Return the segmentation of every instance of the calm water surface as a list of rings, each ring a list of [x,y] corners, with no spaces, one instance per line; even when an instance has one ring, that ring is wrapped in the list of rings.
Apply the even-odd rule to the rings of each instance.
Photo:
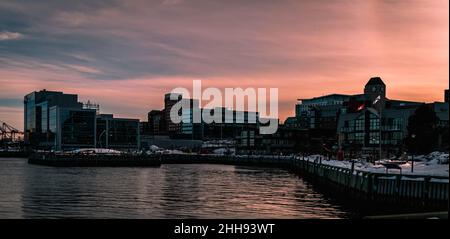
[[[32,165],[27,164],[26,159],[10,158],[0,158],[0,218],[167,218],[345,218],[355,216],[315,190],[312,186],[297,176],[282,169],[245,167],[225,165],[189,164],[163,165],[159,168],[60,168]]]

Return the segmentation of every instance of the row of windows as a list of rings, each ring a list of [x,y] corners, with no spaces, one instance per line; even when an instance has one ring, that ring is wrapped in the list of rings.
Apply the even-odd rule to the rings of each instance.
[[[343,131],[353,132],[354,131],[365,131],[365,119],[364,117],[360,117],[355,120],[347,121],[345,121]],[[403,119],[399,118],[390,118],[384,119],[383,117],[382,122],[382,130],[401,130],[403,126]],[[372,118],[372,116],[369,120],[369,129],[372,130],[379,130],[380,128],[380,119],[378,118]]]
[[[382,137],[382,143],[385,144],[397,144],[401,142],[403,140],[404,136],[402,132],[383,132]],[[350,133],[346,134],[345,139],[349,144],[364,144],[365,140],[364,141],[365,137],[366,134],[362,132],[359,132],[355,133]],[[379,144],[380,137],[380,133],[378,132],[371,132],[367,134],[369,144]]]
[[[61,140],[62,144],[75,144],[94,145],[94,129],[95,113],[93,112],[76,111],[66,110],[62,110],[61,113],[62,127],[61,136]]]

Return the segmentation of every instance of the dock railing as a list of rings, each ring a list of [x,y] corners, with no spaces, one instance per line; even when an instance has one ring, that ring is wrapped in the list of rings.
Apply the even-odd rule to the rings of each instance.
[[[387,201],[410,200],[420,201],[425,204],[427,203],[440,202],[448,203],[449,178],[443,176],[392,174],[366,171],[362,170],[357,170],[330,165],[323,164],[319,162],[313,162],[296,158],[294,165],[296,169],[302,172],[315,177],[321,180],[325,180],[339,187],[343,190],[358,193],[370,199],[377,199]]]

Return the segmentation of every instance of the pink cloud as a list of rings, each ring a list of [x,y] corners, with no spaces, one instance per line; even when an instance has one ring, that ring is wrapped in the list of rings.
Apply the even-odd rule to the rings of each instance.
[[[23,34],[16,32],[15,32],[4,31],[0,32],[0,41],[13,40],[19,39],[23,37]]]
[[[442,100],[443,89],[448,88],[449,70],[448,1],[369,1],[350,0],[337,2],[309,1],[219,1],[190,2],[168,1],[173,5],[167,6],[161,1],[124,1],[119,7],[113,6],[98,9],[93,12],[71,11],[59,11],[50,16],[46,22],[35,26],[34,31],[50,33],[52,37],[74,35],[101,37],[107,46],[110,40],[119,41],[129,48],[99,56],[89,54],[91,49],[84,49],[79,53],[68,54],[78,61],[93,63],[88,65],[63,62],[59,65],[35,59],[14,59],[2,56],[10,65],[0,67],[1,98],[19,98],[32,91],[41,89],[56,90],[79,94],[81,99],[101,103],[103,111],[125,116],[144,119],[148,110],[163,107],[163,94],[176,87],[190,87],[193,79],[202,79],[205,87],[279,87],[282,118],[292,115],[297,98],[305,98],[334,93],[356,94],[361,93],[364,85],[371,76],[379,75],[387,83],[388,97],[429,102]],[[121,77],[117,80],[92,78],[89,74],[107,74],[119,70],[135,72],[134,63],[148,64],[149,68],[157,62],[158,66],[151,69],[165,68],[164,73],[142,72],[136,76]],[[121,63],[116,69],[102,65],[107,60]],[[134,60],[128,62],[122,58]]]

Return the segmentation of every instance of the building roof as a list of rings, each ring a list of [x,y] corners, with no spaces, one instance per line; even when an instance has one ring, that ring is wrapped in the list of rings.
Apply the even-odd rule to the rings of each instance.
[[[385,84],[380,77],[373,77],[367,82],[366,86],[369,85],[384,85],[385,87]]]
[[[391,107],[398,108],[406,108],[411,107],[416,108],[421,105],[425,103],[423,102],[406,101],[402,100],[388,100]]]
[[[297,120],[297,118],[295,117],[287,117],[285,121],[284,120],[284,124],[294,124],[298,123]]]
[[[321,99],[334,98],[348,98],[352,96],[353,95],[339,94],[327,94],[329,95],[318,96],[320,97],[315,97],[307,99],[296,99],[299,101],[317,100]]]

